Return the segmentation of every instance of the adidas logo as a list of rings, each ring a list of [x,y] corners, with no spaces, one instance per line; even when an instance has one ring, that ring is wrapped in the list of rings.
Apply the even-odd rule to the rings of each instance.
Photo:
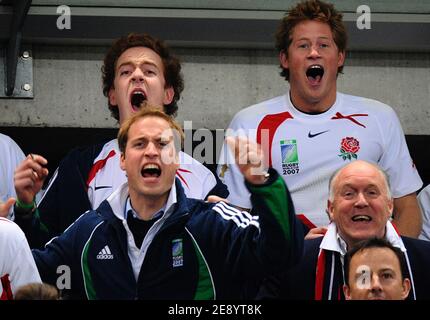
[[[106,259],[113,259],[113,256],[107,244],[99,253],[98,252],[97,259],[103,260]]]

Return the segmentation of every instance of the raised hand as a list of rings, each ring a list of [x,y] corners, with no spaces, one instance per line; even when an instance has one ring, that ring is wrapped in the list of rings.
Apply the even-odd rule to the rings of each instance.
[[[15,201],[15,199],[13,198],[9,198],[6,202],[2,202],[0,199],[0,217],[7,218],[9,213],[10,208],[14,205]]]
[[[327,231],[327,227],[317,227],[309,230],[305,237],[305,240],[315,239],[316,238],[323,237]]]
[[[48,169],[44,168],[47,164],[47,160],[43,157],[39,155],[33,154],[29,154],[26,159],[22,161],[15,171],[14,178],[14,183],[17,197],[22,203],[26,204],[30,204],[34,199],[36,194],[41,190],[44,181],[48,174]]]
[[[266,182],[267,178],[267,168],[264,157],[263,153],[259,144],[249,139],[242,137],[227,137],[226,141],[235,157],[236,164],[246,180],[251,183],[256,184],[262,184]]]

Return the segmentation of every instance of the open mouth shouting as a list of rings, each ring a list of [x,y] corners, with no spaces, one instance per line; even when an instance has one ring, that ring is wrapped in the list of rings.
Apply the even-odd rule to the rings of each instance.
[[[162,171],[158,164],[151,163],[149,164],[144,165],[141,171],[141,174],[143,178],[156,179],[160,177]]]
[[[134,111],[136,111],[140,110],[143,105],[143,104],[147,99],[145,92],[141,89],[135,89],[131,94],[130,99],[130,103]]]
[[[316,85],[320,84],[324,74],[324,68],[320,65],[315,64],[308,67],[306,74],[307,78],[311,85]]]

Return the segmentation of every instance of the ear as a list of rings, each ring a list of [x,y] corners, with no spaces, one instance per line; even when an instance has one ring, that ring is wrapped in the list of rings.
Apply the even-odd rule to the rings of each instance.
[[[345,300],[352,300],[350,293],[350,289],[349,286],[345,285],[343,285],[343,290],[345,298]]]
[[[121,152],[120,159],[120,168],[124,171],[126,170],[125,161],[125,153]]]
[[[341,51],[343,52],[339,52],[338,55],[338,67],[343,66],[345,61],[345,51]]]
[[[110,105],[115,106],[117,105],[115,90],[113,87],[109,90],[108,95]]]
[[[174,96],[174,92],[175,94],[173,87],[166,87],[164,91],[164,97],[163,104],[166,105],[170,104],[173,100]]]
[[[389,209],[388,215],[388,219],[392,216],[394,208],[394,199],[392,198],[388,200],[388,211]]]
[[[402,298],[403,300],[407,298],[409,294],[411,287],[411,283],[409,279],[407,278],[406,277],[403,281],[403,285],[402,288],[403,286]]]
[[[288,69],[288,57],[286,52],[284,51],[286,50],[282,50],[279,55],[280,64],[281,64],[283,68]]]
[[[327,212],[329,216],[330,221],[333,221],[333,212],[334,208],[333,203],[329,200],[327,200]]]

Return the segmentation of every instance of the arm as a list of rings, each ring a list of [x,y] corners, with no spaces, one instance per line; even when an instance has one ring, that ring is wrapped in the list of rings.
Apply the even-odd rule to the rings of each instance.
[[[393,221],[401,235],[410,237],[417,238],[421,231],[422,227],[422,216],[420,208],[418,204],[417,198],[415,193],[412,193],[405,196],[398,198],[394,198],[394,206]]]
[[[245,180],[245,185],[251,193],[251,200],[254,210],[259,216],[260,231],[257,246],[257,255],[265,270],[270,273],[282,270],[288,266],[294,264],[301,255],[303,243],[303,238],[302,233],[298,230],[298,226],[292,201],[288,190],[282,178],[272,168],[267,175],[265,160],[261,148],[257,143],[241,138],[228,138],[227,142],[232,150],[234,150],[235,160]]]
[[[381,129],[384,142],[384,151],[378,163],[388,176],[390,185],[391,193],[394,199],[394,207],[393,218],[400,234],[412,237],[417,237],[421,231],[422,221],[422,216],[416,198],[416,191],[422,187],[422,181],[414,164],[409,152],[401,125],[394,111],[390,108],[383,114],[384,118],[380,120]]]
[[[87,193],[85,172],[88,172],[92,162],[85,161],[89,157],[83,157],[81,149],[76,149],[67,155],[61,162],[59,166],[49,182],[43,195],[33,213],[23,210],[15,206],[15,221],[23,229],[32,248],[41,248],[47,241],[60,234],[81,214],[91,208]],[[21,201],[26,203],[37,193],[33,190]],[[15,184],[16,188],[24,188],[23,184],[16,186],[19,181],[15,180]],[[90,148],[88,152],[93,151]],[[20,193],[19,194],[17,189],[18,198]]]
[[[7,218],[8,215],[10,210],[14,204],[15,203],[15,199],[14,198],[10,198],[5,202],[3,203],[0,199],[0,217]]]
[[[250,194],[243,181],[243,177],[235,161],[234,156],[229,147],[226,140],[223,145],[220,154],[218,162],[217,173],[221,181],[227,186],[229,194],[227,200],[228,198],[229,203],[241,210],[244,209],[249,212],[252,207],[250,199]],[[241,134],[237,121],[233,120],[228,129],[226,135],[233,137]]]
[[[15,171],[14,178],[14,182],[17,198],[22,204],[27,205],[31,205],[34,200],[36,195],[41,189],[46,178],[48,174],[48,170],[44,167],[47,165],[47,160],[41,156],[34,154],[29,154],[26,159],[22,161]]]
[[[29,154],[20,164],[16,169],[14,175],[14,183],[18,202],[16,202],[14,207],[15,221],[21,228],[24,232],[29,242],[31,247],[41,246],[36,239],[38,239],[38,232],[33,232],[33,226],[37,226],[37,230],[39,227],[39,218],[37,208],[35,201],[36,194],[40,191],[48,174],[48,170],[44,167],[47,165],[47,160],[42,156],[34,154]]]

